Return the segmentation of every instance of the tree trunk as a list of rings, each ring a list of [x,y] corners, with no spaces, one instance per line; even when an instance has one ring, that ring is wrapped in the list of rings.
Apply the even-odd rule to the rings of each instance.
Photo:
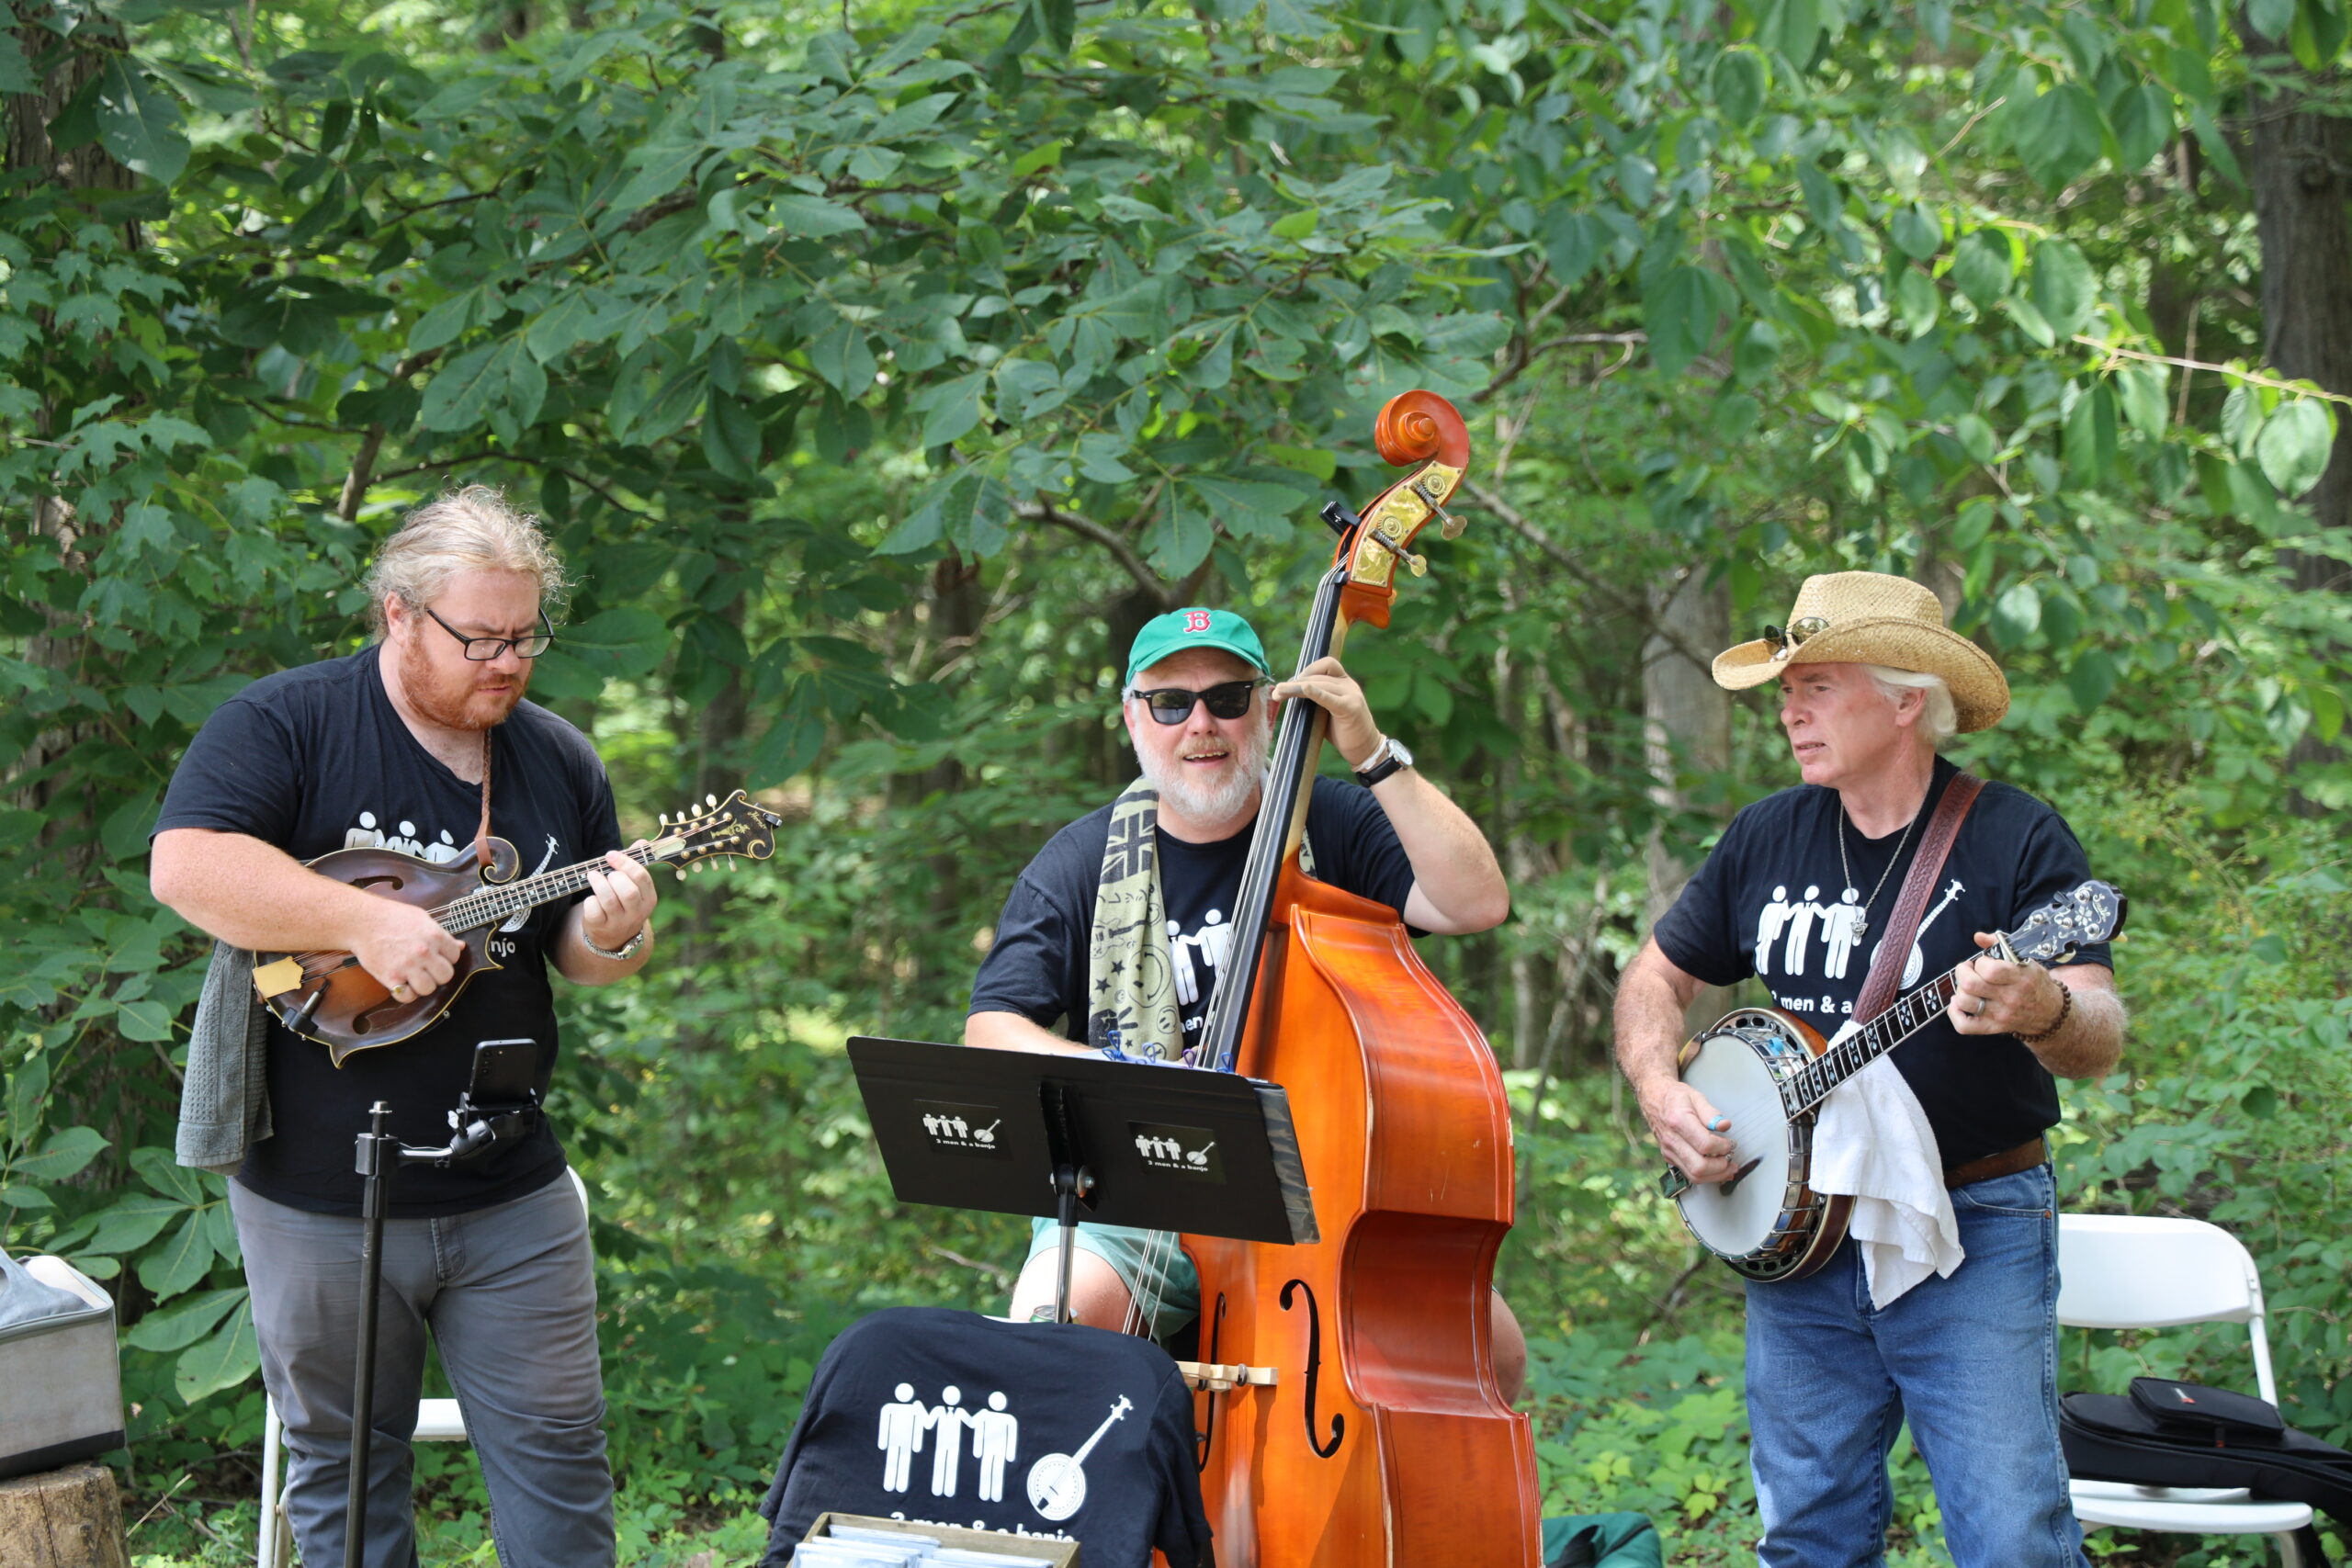
[[[2290,378],[2310,379],[2330,392],[2352,393],[2352,221],[2347,220],[2347,199],[2352,199],[2352,121],[2305,105],[2324,101],[2341,86],[2334,72],[2316,78],[2285,62],[2291,78],[2305,85],[2250,106],[2246,164],[2254,193],[2260,255],[2264,358]],[[2340,418],[2330,463],[2316,487],[2302,499],[2322,528],[2352,526],[2352,418]],[[2316,554],[2288,552],[2282,557],[2296,586],[2307,592],[2341,592],[2352,588],[2352,564]],[[2284,45],[2253,31],[2240,13],[2241,41],[2249,54],[2284,55]],[[2319,761],[2334,751],[2308,735],[2291,750],[2290,764]],[[2317,816],[2322,807],[2297,794],[2289,803],[2299,815]]]
[[[1651,603],[1656,631],[1642,646],[1642,671],[1645,761],[1653,782],[1649,795],[1662,815],[1688,810],[1691,803],[1680,779],[1685,772],[1724,773],[1730,766],[1731,694],[1715,683],[1706,660],[1729,643],[1729,595],[1725,584],[1707,585],[1703,570],[1696,568],[1670,592],[1653,590]],[[1647,891],[1645,932],[1670,908],[1696,867],[1668,845],[1662,821],[1651,830],[1646,852]],[[1690,1012],[1710,1021],[1728,1007],[1727,991],[1705,987]]]
[[[107,51],[89,44],[121,42],[119,29],[92,17],[74,30],[73,46],[65,48],[38,93],[7,96],[0,104],[6,132],[5,167],[9,171],[41,169],[68,189],[131,190],[139,179],[95,141],[60,153],[51,141],[46,128],[83,87],[104,69]],[[36,61],[58,46],[58,36],[34,22],[38,8],[19,4],[14,36],[28,58]]]
[[[129,1563],[119,1496],[112,1472],[99,1464],[85,1464],[0,1482],[0,1562],[11,1568],[128,1568]]]
[[[2290,71],[2310,88],[2290,90],[2254,105],[2249,126],[2247,172],[2253,186],[2261,263],[2261,299],[2265,360],[2287,377],[2310,379],[2331,392],[2352,393],[2352,221],[2347,221],[2347,200],[2352,200],[2352,120],[2306,106],[2337,86],[2332,76],[2321,80]],[[2331,463],[2316,488],[2304,498],[2322,527],[2352,526],[2352,420],[2340,421]],[[2345,563],[2305,556],[2297,564],[2297,581],[2302,587],[2344,589],[2350,581]],[[2251,31],[2241,20],[2241,36],[2249,53],[2278,53],[2283,46]]]

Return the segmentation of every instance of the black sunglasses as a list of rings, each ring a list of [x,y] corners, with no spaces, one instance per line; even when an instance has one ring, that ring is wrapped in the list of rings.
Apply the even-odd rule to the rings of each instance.
[[[474,637],[459,632],[427,607],[423,607],[424,613],[447,632],[464,645],[464,657],[470,661],[492,661],[501,657],[511,645],[522,659],[534,659],[544,653],[555,639],[551,624],[543,611],[541,617],[542,631],[514,638],[488,637]]]
[[[1148,690],[1128,689],[1122,696],[1145,702],[1154,720],[1162,726],[1175,726],[1187,721],[1196,702],[1204,703],[1213,717],[1230,720],[1239,718],[1249,711],[1252,692],[1265,682],[1244,680],[1219,684],[1199,692],[1182,688],[1165,688]]]

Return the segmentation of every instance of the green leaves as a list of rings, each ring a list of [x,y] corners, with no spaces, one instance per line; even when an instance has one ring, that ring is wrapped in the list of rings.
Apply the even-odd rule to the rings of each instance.
[[[920,395],[914,406],[926,414],[921,438],[924,446],[943,446],[954,442],[976,427],[986,415],[984,400],[991,372],[980,370],[944,382]]]
[[[2053,86],[2019,110],[2011,122],[2013,143],[2021,161],[2041,186],[2053,190],[2069,183],[2099,158],[2104,144],[2098,103],[2084,87],[2070,83]]]
[[[507,442],[515,439],[521,429],[536,422],[548,391],[546,372],[519,338],[481,345],[444,364],[424,388],[419,419],[428,430],[457,431],[488,423]]]
[[[2336,433],[2333,409],[2318,399],[2301,398],[2281,404],[2265,422],[2255,444],[2255,455],[2264,475],[2284,497],[2299,497],[2316,485],[2329,464]]]
[[[1953,283],[1980,312],[1990,309],[2007,295],[2014,272],[2014,247],[2007,234],[1996,229],[1984,228],[1970,232],[1955,246],[1950,270]]]
[[[1717,310],[1714,289],[1707,274],[1693,266],[1677,265],[1666,269],[1655,287],[1645,292],[1643,310],[1652,358],[1663,373],[1676,376],[1688,367],[1711,343],[1716,328]]]
[[[1768,70],[1762,56],[1749,48],[1733,47],[1719,54],[1709,72],[1708,86],[1714,104],[1728,123],[1743,128],[1752,122],[1761,108],[1769,85]]]
[[[2098,301],[2098,283],[2080,248],[2066,240],[2044,240],[2033,246],[2033,269],[2029,291],[2033,305],[2059,340],[2070,338],[2087,323]]]
[[[87,1126],[74,1126],[54,1132],[37,1153],[21,1154],[8,1163],[7,1174],[16,1180],[34,1182],[59,1181],[81,1172],[108,1143],[96,1130]]]
[[[165,185],[177,178],[187,165],[190,151],[177,103],[148,76],[130,56],[119,54],[108,57],[96,84],[95,111],[99,141],[108,153],[126,167]]]
[[[775,198],[770,205],[768,216],[771,225],[788,236],[803,239],[821,239],[862,230],[865,227],[865,220],[856,210],[827,197],[788,192]]]

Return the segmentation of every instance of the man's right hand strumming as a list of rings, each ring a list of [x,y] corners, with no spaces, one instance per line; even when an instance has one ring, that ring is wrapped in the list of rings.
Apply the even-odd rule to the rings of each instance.
[[[428,995],[450,980],[465,946],[426,910],[379,897],[367,896],[368,905],[351,935],[350,948],[364,969],[392,991],[395,1001]]]
[[[1661,1153],[1694,1184],[1728,1179],[1735,1168],[1729,1122],[1694,1089],[1680,1080],[1678,1064],[1688,1010],[1701,988],[1701,981],[1679,969],[1649,939],[1627,966],[1618,986],[1614,1018],[1617,1055]]]
[[[1730,1123],[1694,1088],[1676,1078],[1652,1082],[1636,1089],[1641,1110],[1664,1156],[1695,1185],[1728,1179],[1736,1167]]]

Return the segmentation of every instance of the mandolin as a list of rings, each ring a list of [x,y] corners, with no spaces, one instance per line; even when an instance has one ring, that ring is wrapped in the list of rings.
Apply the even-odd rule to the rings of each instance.
[[[429,994],[399,1001],[346,951],[256,954],[254,981],[264,1004],[288,1031],[326,1045],[337,1068],[358,1051],[393,1044],[420,1033],[440,1020],[473,975],[503,967],[492,954],[496,931],[533,908],[575,895],[588,886],[588,874],[605,866],[602,857],[517,880],[521,858],[510,842],[492,837],[487,868],[471,858],[443,863],[377,847],[339,850],[307,863],[308,868],[353,886],[433,911],[442,927],[464,943],[450,981]],[[682,874],[695,863],[721,856],[769,859],[781,818],[754,803],[739,788],[723,802],[707,796],[704,811],[672,821],[664,816],[660,836],[621,852],[641,865],[671,865]]]

